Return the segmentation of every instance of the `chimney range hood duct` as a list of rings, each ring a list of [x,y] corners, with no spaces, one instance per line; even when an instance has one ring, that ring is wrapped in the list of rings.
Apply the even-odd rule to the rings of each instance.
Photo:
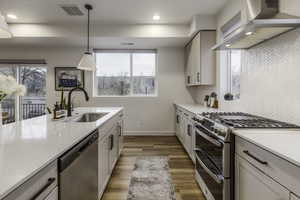
[[[279,13],[279,0],[242,0],[245,7],[235,16],[222,26],[221,29],[224,38],[223,41],[216,45],[211,49],[216,50],[244,49],[250,48],[267,40],[275,37],[281,34],[294,29],[300,26],[300,18],[293,16],[281,13]]]

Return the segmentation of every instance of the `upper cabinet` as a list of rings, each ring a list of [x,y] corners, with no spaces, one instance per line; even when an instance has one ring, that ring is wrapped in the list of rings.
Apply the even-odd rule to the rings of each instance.
[[[187,86],[210,85],[215,85],[216,67],[216,54],[211,48],[216,42],[216,31],[201,31],[185,46],[185,64],[186,84]]]

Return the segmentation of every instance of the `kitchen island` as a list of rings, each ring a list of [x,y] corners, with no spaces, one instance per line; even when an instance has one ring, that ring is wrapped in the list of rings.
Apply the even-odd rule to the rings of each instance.
[[[112,120],[116,123],[123,118],[123,107],[98,107],[96,108],[77,108],[73,113],[73,117],[66,119],[55,121],[51,119],[52,115],[47,115],[6,125],[1,129],[0,138],[0,199],[5,199],[5,197],[40,171],[51,163],[54,162],[63,154],[94,131],[99,129],[99,140],[105,132],[101,129],[102,127],[109,128],[107,124],[111,124],[113,126]],[[84,113],[108,113],[104,116],[94,122],[76,122],[74,119]]]

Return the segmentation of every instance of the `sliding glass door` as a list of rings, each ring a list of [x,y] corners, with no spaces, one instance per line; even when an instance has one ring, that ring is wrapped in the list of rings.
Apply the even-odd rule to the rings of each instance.
[[[14,122],[18,119],[16,117],[17,115],[17,105],[18,105],[15,97],[11,96],[7,96],[2,102],[2,110],[3,124],[6,124]],[[17,68],[13,67],[10,65],[1,65],[0,69],[0,73],[4,74],[5,75],[15,77],[13,78],[17,79]]]
[[[46,75],[47,71],[45,66],[41,65],[32,65],[28,64],[24,65],[14,65],[6,66],[2,64],[0,67],[0,72],[14,77],[21,84],[25,85],[27,91],[24,97],[11,97],[7,98],[2,102],[3,118],[3,123],[5,124],[14,122],[18,120],[24,120],[43,115],[45,114],[46,106]]]

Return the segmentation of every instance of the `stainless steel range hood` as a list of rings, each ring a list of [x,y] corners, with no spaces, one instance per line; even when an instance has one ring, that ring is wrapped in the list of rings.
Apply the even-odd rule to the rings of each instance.
[[[281,13],[279,13],[279,0],[242,0],[244,7],[241,11],[224,25],[221,29],[224,38],[222,42],[216,45],[211,49],[216,50],[244,49],[250,48],[269,39],[273,38],[281,34],[296,28],[300,26],[300,18],[293,16]]]

